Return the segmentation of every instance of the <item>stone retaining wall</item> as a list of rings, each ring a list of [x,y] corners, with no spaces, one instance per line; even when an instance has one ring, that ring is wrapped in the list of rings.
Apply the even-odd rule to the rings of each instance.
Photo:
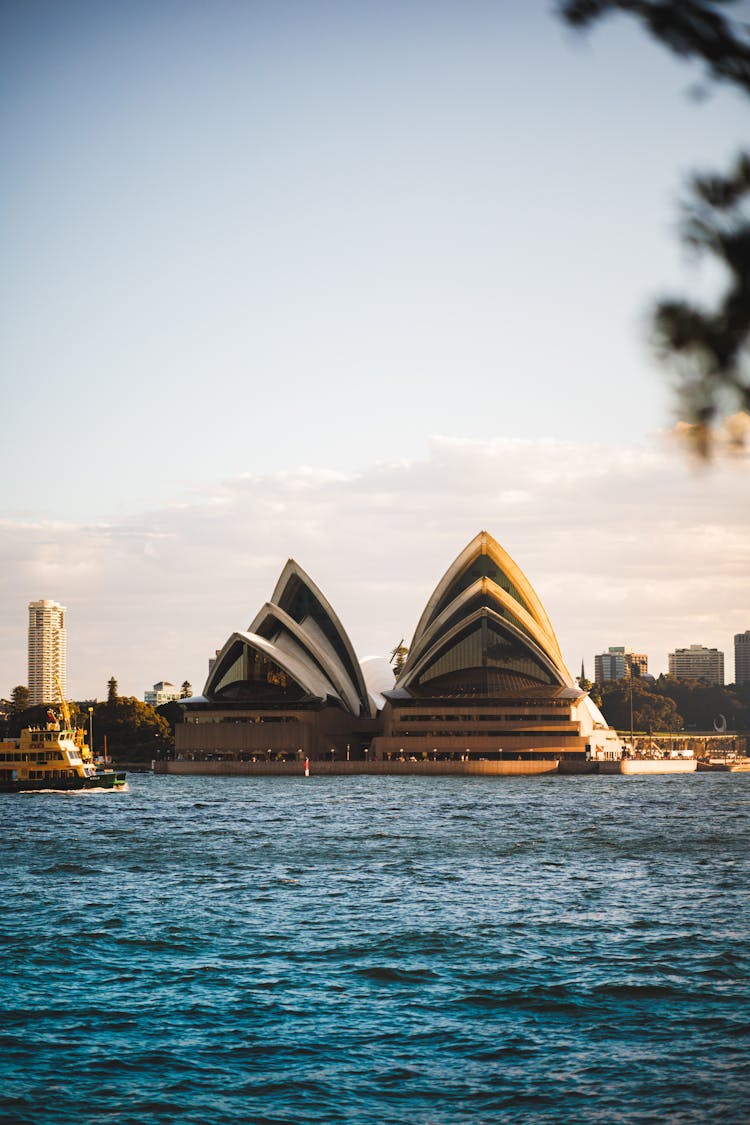
[[[333,762],[315,761],[310,764],[310,776],[383,775],[443,776],[487,775],[522,776],[557,773],[558,759],[543,760],[506,760],[468,762],[430,761],[404,762],[391,761],[383,762]],[[297,762],[263,762],[169,760],[154,763],[154,772],[158,774],[204,776],[287,776],[304,777],[304,766]]]

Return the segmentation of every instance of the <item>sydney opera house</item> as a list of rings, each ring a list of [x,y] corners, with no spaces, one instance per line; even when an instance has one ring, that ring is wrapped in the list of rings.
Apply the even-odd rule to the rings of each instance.
[[[185,721],[176,727],[175,763],[233,764],[232,772],[304,761],[387,771],[390,765],[401,773],[400,763],[484,763],[483,772],[511,772],[508,763],[527,763],[528,772],[541,771],[546,764],[583,762],[587,757],[619,756],[620,744],[615,732],[567,670],[552,625],[536,593],[519,567],[490,535],[483,531],[460,553],[439,582],[422,613],[405,659],[397,674],[386,659],[359,662],[344,627],[325,596],[295,560],[287,561],[269,601],[261,608],[247,630],[232,633],[214,661],[202,695],[184,701]]]

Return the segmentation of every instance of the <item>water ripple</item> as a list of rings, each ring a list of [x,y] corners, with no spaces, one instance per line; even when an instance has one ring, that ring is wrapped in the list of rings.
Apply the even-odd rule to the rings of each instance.
[[[688,1125],[750,1121],[750,940],[747,899],[750,776],[701,774],[687,777],[542,779],[426,778],[274,779],[133,777],[125,794],[38,794],[33,801],[0,797],[6,844],[0,934],[0,1121],[34,1125],[241,1125],[325,1123],[447,1125],[614,1123]]]

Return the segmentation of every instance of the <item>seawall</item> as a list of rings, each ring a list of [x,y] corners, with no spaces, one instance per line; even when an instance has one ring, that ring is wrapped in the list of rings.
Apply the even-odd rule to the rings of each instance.
[[[354,761],[329,762],[315,761],[310,763],[310,776],[395,775],[432,776],[463,776],[470,775],[525,776],[557,773],[559,762],[555,759],[537,760],[506,760],[466,762],[454,761],[419,761],[415,762],[381,761],[374,762]],[[261,762],[168,760],[154,762],[154,772],[158,774],[201,776],[304,776],[304,766],[298,762]]]

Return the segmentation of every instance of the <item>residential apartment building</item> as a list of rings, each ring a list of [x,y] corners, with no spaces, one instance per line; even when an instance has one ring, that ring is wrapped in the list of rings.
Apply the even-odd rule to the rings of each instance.
[[[157,707],[164,705],[163,704],[177,700],[180,696],[180,692],[173,684],[163,681],[159,681],[153,685],[153,689],[144,692],[144,702],[152,706]]]
[[[745,632],[734,636],[735,676],[735,683],[739,685],[750,683],[750,630],[746,630]]]
[[[637,676],[646,675],[648,671],[648,658],[646,654],[633,653],[631,649],[624,646],[611,646],[606,653],[595,655],[595,681],[598,683],[625,678],[632,674]]]
[[[64,695],[66,691],[66,652],[65,607],[48,598],[29,603],[28,648],[28,676],[29,704],[33,706],[55,702],[58,698],[57,680]]]
[[[710,648],[697,644],[693,644],[688,647],[676,649],[673,653],[668,654],[668,662],[669,674],[679,679],[688,680],[702,680],[711,684],[724,685],[724,653],[714,648]]]

